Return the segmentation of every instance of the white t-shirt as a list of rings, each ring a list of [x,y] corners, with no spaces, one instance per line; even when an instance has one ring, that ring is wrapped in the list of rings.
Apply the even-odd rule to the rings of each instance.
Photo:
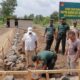
[[[31,51],[35,49],[35,41],[37,41],[37,37],[36,33],[32,32],[32,34],[31,36],[28,32],[26,33],[25,33],[22,39],[25,43],[25,50],[30,50]]]
[[[76,39],[73,43],[70,39],[68,40],[67,41],[67,45],[68,51],[68,55],[75,55],[78,49],[80,49],[80,40],[78,39]]]

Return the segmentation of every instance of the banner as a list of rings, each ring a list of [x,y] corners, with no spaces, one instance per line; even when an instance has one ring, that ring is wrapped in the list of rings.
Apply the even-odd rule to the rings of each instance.
[[[67,2],[60,2],[59,7],[59,18],[64,17],[66,17],[68,19],[80,19],[80,3]]]

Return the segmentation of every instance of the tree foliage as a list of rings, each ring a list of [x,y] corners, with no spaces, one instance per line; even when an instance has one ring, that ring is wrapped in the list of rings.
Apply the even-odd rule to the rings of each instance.
[[[30,14],[28,17],[28,19],[34,19],[34,14]]]
[[[27,19],[29,17],[26,15],[24,15],[24,19]]]
[[[50,18],[54,19],[55,22],[57,22],[59,18],[59,13],[56,11],[52,13],[50,17]]]
[[[1,2],[2,10],[3,17],[6,17],[4,18],[12,16],[16,6],[17,6],[17,0],[3,0],[2,4]]]

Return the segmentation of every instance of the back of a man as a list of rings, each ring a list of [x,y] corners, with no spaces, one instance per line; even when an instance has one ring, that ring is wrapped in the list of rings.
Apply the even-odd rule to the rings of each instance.
[[[43,60],[45,65],[47,65],[48,69],[53,69],[55,65],[57,58],[57,57],[56,53],[51,51],[45,51],[47,50],[43,51],[42,51],[38,53],[38,57],[42,58],[40,59]]]
[[[39,53],[38,54],[39,57],[40,55],[41,59],[45,60],[46,58],[48,60],[49,59],[53,56],[53,52],[49,51],[48,51],[44,50],[46,51],[42,51]]]

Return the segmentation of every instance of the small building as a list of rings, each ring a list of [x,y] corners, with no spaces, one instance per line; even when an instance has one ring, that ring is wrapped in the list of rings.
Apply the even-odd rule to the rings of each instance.
[[[25,29],[30,26],[31,28],[33,25],[33,20],[31,19],[23,19],[19,18],[15,19],[11,18],[9,19],[10,21],[10,27],[16,27],[22,28]],[[16,26],[16,25],[17,25],[18,26]]]

